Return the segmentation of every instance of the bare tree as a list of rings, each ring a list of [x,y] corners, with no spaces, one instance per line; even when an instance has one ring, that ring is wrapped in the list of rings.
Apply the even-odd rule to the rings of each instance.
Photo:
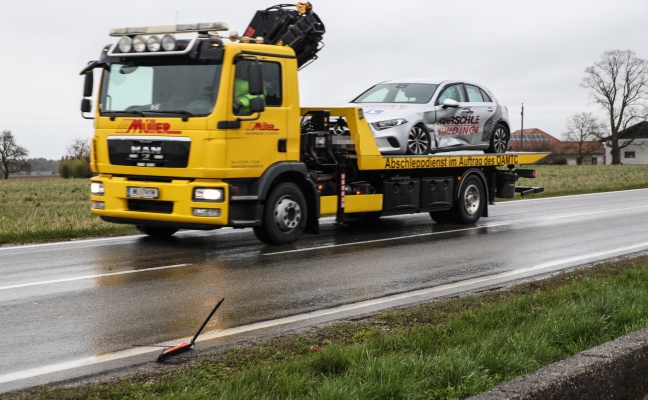
[[[567,130],[564,134],[567,140],[564,145],[565,149],[575,155],[576,163],[581,166],[584,159],[590,156],[600,147],[599,140],[607,136],[606,124],[595,117],[592,113],[586,112],[579,112],[568,117],[566,126]]]
[[[70,159],[84,159],[89,162],[90,158],[90,150],[89,139],[84,139],[79,137],[75,138],[71,145],[70,144],[67,148],[68,155]]]
[[[648,96],[648,62],[636,56],[633,50],[614,50],[603,53],[600,60],[584,71],[586,75],[581,86],[592,90],[595,103],[603,107],[608,113],[610,129],[606,141],[611,148],[612,164],[620,164],[620,149],[632,144],[632,140],[619,142],[619,132],[623,130],[636,120],[645,116],[645,103]]]
[[[17,145],[14,137],[11,131],[5,129],[0,137],[0,169],[5,179],[9,179],[9,174],[23,171],[28,172],[31,170],[30,165],[27,161],[28,151],[24,147]]]

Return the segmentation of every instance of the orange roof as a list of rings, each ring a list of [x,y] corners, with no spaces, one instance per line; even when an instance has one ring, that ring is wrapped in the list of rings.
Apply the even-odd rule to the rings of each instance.
[[[511,135],[510,146],[513,151],[548,151],[555,154],[573,154],[578,152],[577,149],[578,143],[571,141],[562,141],[547,133],[537,128],[524,129],[523,135],[520,130],[514,131]],[[593,154],[605,154],[605,148],[602,142],[596,141],[583,142],[583,147]]]

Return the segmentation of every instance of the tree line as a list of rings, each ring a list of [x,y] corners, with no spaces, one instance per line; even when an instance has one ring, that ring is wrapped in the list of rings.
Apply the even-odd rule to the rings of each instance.
[[[57,171],[62,178],[76,178],[91,177],[91,172],[89,166],[90,154],[89,139],[76,138],[67,148],[67,155],[63,156],[61,160],[57,161],[40,158],[28,158],[29,152],[27,149],[17,143],[16,139],[12,132],[8,130],[4,130],[0,136],[0,171],[4,179],[8,179],[10,174],[15,174],[24,173],[28,174],[39,171]]]

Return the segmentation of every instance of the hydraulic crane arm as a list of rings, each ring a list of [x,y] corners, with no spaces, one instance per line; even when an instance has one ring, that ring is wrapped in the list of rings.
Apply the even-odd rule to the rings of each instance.
[[[312,10],[311,2],[299,2],[295,5],[285,4],[276,5],[263,10],[258,10],[243,35],[250,38],[263,37],[265,43],[289,46],[294,49],[300,69],[317,59],[317,54],[323,47],[322,37],[325,32],[324,24]]]

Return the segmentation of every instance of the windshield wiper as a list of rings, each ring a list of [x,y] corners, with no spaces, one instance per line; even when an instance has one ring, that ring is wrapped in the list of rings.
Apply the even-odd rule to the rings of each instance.
[[[184,110],[158,110],[154,111],[150,111],[150,113],[163,114],[179,114],[183,116],[182,119],[183,121],[187,121],[189,118],[194,117],[194,114],[188,111]]]
[[[142,111],[136,110],[129,110],[127,111],[104,111],[103,114],[111,116],[110,117],[111,121],[115,121],[114,120],[117,115],[134,115],[138,116],[145,117],[145,115]]]

